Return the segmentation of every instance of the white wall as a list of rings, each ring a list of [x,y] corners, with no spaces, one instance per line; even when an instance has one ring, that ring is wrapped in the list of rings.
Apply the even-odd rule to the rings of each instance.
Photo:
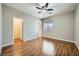
[[[45,32],[44,31],[43,36],[47,36],[51,38],[58,38],[64,40],[74,41],[74,13],[72,12],[73,13],[68,13],[55,16],[51,17],[50,17],[43,19],[43,21],[50,20],[52,20],[54,23],[54,29],[50,32]]]
[[[78,4],[75,15],[75,40],[78,47],[79,49],[79,4]]]
[[[2,41],[2,6],[0,2],[0,53],[1,53]]]
[[[3,8],[3,46],[7,44],[11,44],[13,40],[12,41],[13,37],[12,39],[13,33],[13,17],[16,17],[24,20],[22,21],[24,22],[23,25],[23,34],[24,32],[23,37],[24,39],[22,40],[26,40],[27,42],[27,40],[36,38],[38,35],[38,30],[37,32],[38,24],[40,21],[39,19],[27,14],[23,13],[12,8],[8,7],[4,5],[3,4],[2,10]]]
[[[41,21],[39,19],[32,17],[28,15],[26,16],[25,14],[24,19],[25,19],[24,22],[24,40],[29,40],[35,38],[37,38],[39,34],[39,24],[41,24]]]

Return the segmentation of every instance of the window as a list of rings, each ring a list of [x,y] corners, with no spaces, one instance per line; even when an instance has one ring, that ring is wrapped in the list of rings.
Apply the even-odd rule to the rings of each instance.
[[[48,22],[43,22],[43,31],[46,32],[51,32],[53,29],[53,21],[46,21]]]

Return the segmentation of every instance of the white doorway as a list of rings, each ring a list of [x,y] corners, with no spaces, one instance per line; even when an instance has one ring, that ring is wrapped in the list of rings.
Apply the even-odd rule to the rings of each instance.
[[[13,20],[13,44],[17,42],[21,42],[22,41],[23,43],[23,20],[19,18],[14,17]]]

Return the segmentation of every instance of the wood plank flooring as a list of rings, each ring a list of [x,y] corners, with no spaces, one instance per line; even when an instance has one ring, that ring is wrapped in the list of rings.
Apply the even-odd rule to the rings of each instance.
[[[46,38],[48,37],[42,37],[44,38],[39,38],[32,40],[26,41],[24,42],[20,40],[16,40],[16,41],[13,45],[7,46],[2,48],[2,52],[1,55],[4,56],[79,56],[79,51],[74,43],[62,41],[54,39]]]

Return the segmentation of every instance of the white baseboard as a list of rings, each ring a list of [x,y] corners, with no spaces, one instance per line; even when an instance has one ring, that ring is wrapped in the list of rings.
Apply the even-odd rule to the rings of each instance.
[[[44,37],[48,37],[48,38],[60,40],[70,42],[74,43],[74,41],[64,39],[60,38],[54,37],[42,36]]]
[[[76,42],[75,40],[74,42],[76,45],[79,51],[79,47],[77,43]]]
[[[79,47],[77,43],[75,42],[77,41],[66,40],[59,38],[54,37],[42,36],[44,37],[48,37],[48,38],[60,40],[70,42],[75,43],[75,44],[77,47],[79,51]]]
[[[33,39],[37,39],[39,37],[35,37],[31,38],[24,40],[22,41],[28,41]]]
[[[12,43],[7,43],[9,44],[4,44],[2,47],[8,46],[14,44]]]
[[[1,50],[3,49],[0,49],[0,53],[1,55]]]
[[[10,43],[2,45],[2,47],[8,46],[13,44],[14,43]],[[38,38],[39,37],[35,37],[28,39],[22,41],[26,41]]]

